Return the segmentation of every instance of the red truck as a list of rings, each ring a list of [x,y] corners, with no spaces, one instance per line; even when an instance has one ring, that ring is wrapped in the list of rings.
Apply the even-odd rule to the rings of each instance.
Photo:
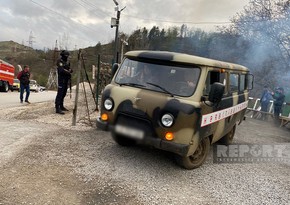
[[[10,88],[12,91],[12,88],[14,80],[14,70],[15,70],[14,66],[0,59],[0,91],[4,92],[8,92]]]

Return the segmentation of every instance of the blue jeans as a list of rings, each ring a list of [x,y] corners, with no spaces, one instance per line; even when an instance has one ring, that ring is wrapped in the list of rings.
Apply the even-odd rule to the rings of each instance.
[[[27,85],[23,85],[25,84],[20,83],[20,101],[23,102],[23,98],[24,90],[26,91],[25,101],[29,101],[28,100],[30,93],[30,88],[29,84]]]

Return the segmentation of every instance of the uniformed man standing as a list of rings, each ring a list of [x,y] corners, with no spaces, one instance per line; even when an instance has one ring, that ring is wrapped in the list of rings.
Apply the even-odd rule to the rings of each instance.
[[[274,101],[274,118],[276,125],[279,125],[280,123],[280,112],[281,114],[283,104],[285,100],[284,89],[282,87],[278,87],[275,92],[276,93],[272,92],[272,94]]]
[[[56,113],[60,114],[64,114],[63,110],[64,111],[68,111],[69,110],[64,107],[64,99],[66,95],[69,81],[71,78],[72,69],[70,68],[70,64],[68,60],[69,54],[69,52],[65,50],[62,50],[60,54],[61,57],[57,60],[57,64],[58,82],[58,86],[57,95],[55,101],[55,103]]]

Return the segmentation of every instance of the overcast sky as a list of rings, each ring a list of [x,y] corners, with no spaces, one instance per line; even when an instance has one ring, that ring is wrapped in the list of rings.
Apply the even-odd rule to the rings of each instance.
[[[33,48],[41,49],[46,48],[53,48],[57,39],[59,47],[60,44],[70,50],[77,48],[82,48],[90,46],[95,46],[99,41],[103,44],[114,40],[115,36],[115,28],[110,27],[111,21],[111,17],[116,17],[115,5],[113,0],[0,0],[0,24],[1,28],[0,37],[0,41],[7,41],[11,40],[25,45],[29,45],[29,35],[31,37]],[[120,25],[119,31],[130,35],[135,29],[145,27],[150,30],[154,25],[167,29],[172,26],[176,26],[180,27],[183,23],[189,28],[201,28],[207,31],[214,31],[215,26],[227,22],[238,12],[242,11],[245,5],[249,4],[249,0],[147,0],[117,0],[119,4],[119,10],[126,8],[121,12]]]

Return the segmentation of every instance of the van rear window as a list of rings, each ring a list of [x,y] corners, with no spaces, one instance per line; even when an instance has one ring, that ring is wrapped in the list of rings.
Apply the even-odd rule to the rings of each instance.
[[[239,89],[239,76],[240,75],[236,74],[231,73],[230,76],[230,91],[233,92],[237,92]]]

